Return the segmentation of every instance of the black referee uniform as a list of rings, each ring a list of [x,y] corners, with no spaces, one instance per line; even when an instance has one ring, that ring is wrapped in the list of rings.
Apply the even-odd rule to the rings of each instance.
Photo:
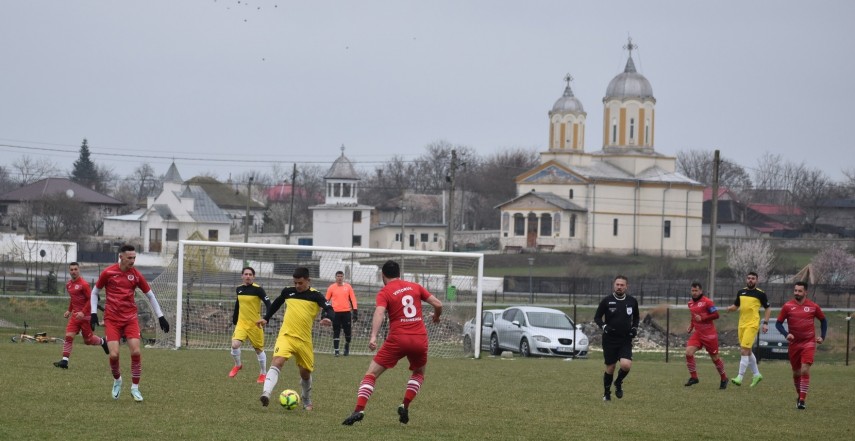
[[[632,340],[636,335],[639,322],[639,312],[637,299],[627,294],[620,297],[613,293],[604,298],[600,303],[595,314],[595,322],[603,330],[602,341],[603,351],[606,368],[604,375],[604,400],[610,401],[610,388],[613,380],[614,366],[622,359],[632,360]],[[628,373],[621,368],[614,383],[616,387],[616,394],[620,399],[623,395],[622,382]]]

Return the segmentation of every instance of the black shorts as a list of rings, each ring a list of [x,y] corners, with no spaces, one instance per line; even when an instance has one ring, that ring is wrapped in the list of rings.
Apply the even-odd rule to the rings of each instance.
[[[603,352],[605,365],[612,365],[617,363],[621,359],[625,359],[632,360],[632,339],[628,338],[614,339],[603,339]]]

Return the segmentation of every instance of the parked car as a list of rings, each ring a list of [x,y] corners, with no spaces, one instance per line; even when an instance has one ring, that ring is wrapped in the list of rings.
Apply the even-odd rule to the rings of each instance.
[[[500,316],[504,309],[490,309],[482,311],[482,321],[481,350],[489,350],[490,344],[490,336],[492,331],[495,318]],[[473,343],[476,339],[475,330],[476,332],[475,317],[465,323],[463,327],[463,348],[465,353],[469,354],[474,353],[474,348]]]
[[[774,319],[769,323],[769,329],[767,333],[758,332],[758,338],[755,342],[754,348],[758,359],[788,359],[788,348],[789,344],[785,337],[776,329]],[[788,325],[786,321],[783,324],[784,328],[788,330]]]
[[[528,306],[516,306],[505,309],[500,316],[496,318],[491,329],[489,346],[491,354],[498,355],[505,349],[519,354],[524,357],[533,356],[581,357],[588,356],[588,338],[581,330],[581,326],[575,324],[566,314],[559,310],[548,308]]]

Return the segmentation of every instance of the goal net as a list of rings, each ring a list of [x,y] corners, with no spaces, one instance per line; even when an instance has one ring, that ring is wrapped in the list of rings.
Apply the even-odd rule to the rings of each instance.
[[[350,350],[352,354],[369,354],[368,343],[376,294],[383,286],[380,269],[386,260],[396,260],[401,266],[402,279],[419,283],[444,303],[440,324],[425,319],[429,337],[429,356],[456,357],[472,356],[463,350],[463,324],[476,317],[480,323],[483,275],[483,254],[472,253],[425,252],[397,250],[195,241],[180,241],[177,256],[163,272],[150,283],[168,320],[174,324],[174,331],[164,335],[158,328],[154,345],[159,347],[229,349],[233,330],[232,317],[236,297],[235,288],[242,283],[240,275],[243,266],[252,266],[256,272],[256,282],[263,287],[273,302],[284,287],[293,286],[293,270],[299,266],[307,267],[311,275],[311,286],[325,295],[327,289],[334,281],[336,271],[344,271],[346,282],[353,286],[359,308],[358,321],[353,322]],[[316,353],[333,353],[333,327],[319,326],[319,316],[313,328],[313,345]],[[265,328],[265,349],[272,350],[284,315],[284,304]],[[377,340],[381,343],[388,330],[388,323],[384,323]],[[433,312],[433,307],[423,301],[423,311],[426,316]],[[343,348],[344,336],[342,331],[341,339]]]

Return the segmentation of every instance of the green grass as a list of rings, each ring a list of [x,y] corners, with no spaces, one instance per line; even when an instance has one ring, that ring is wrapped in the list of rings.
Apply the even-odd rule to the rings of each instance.
[[[275,404],[263,409],[257,400],[261,387],[255,383],[256,361],[245,351],[246,368],[233,380],[226,376],[232,362],[227,351],[143,349],[143,403],[133,403],[129,393],[129,355],[122,347],[122,368],[127,381],[118,402],[110,398],[111,378],[105,355],[97,348],[75,344],[69,371],[51,366],[60,354],[60,345],[11,343],[0,341],[0,439],[29,440],[52,439],[83,440],[112,439],[289,439],[381,440],[562,439],[709,439],[724,440],[808,438],[813,439],[851,439],[855,430],[850,416],[855,394],[855,367],[838,364],[814,365],[807,411],[796,411],[789,363],[764,361],[760,366],[765,378],[757,388],[732,386],[719,392],[716,372],[706,357],[699,358],[700,385],[683,388],[687,373],[682,359],[667,364],[640,353],[625,384],[626,396],[607,405],[601,401],[602,358],[595,352],[589,360],[531,359],[430,359],[425,385],[411,407],[411,424],[401,427],[394,412],[402,396],[408,373],[405,362],[381,377],[362,422],[351,428],[339,425],[352,410],[357,388],[370,358],[364,356],[340,357],[317,355],[314,390],[315,412],[287,411]],[[287,362],[275,391],[300,388],[294,361]],[[724,355],[730,375],[736,372],[736,355]]]

